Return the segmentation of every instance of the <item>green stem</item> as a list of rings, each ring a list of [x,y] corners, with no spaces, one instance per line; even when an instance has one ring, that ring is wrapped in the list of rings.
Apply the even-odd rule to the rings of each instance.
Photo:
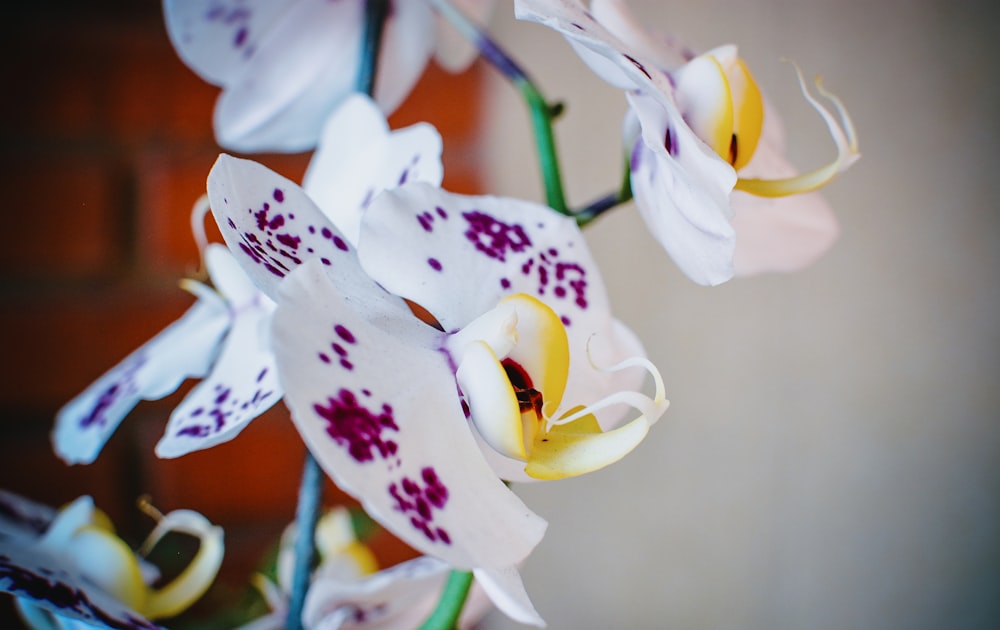
[[[306,593],[308,589],[311,574],[316,562],[316,556],[314,539],[316,526],[318,521],[322,494],[322,473],[317,461],[307,449],[298,499],[296,514],[296,537],[294,547],[295,561],[290,592],[290,598],[285,628],[289,630],[298,630],[302,627],[301,618]]]
[[[554,119],[563,108],[548,103],[532,80],[508,54],[481,28],[452,6],[448,0],[430,0],[431,4],[453,25],[460,34],[477,47],[481,55],[485,59],[513,83],[525,100],[530,110],[539,160],[540,169],[548,205],[561,214],[569,214],[565,198],[552,125]]]
[[[456,627],[473,581],[473,575],[470,571],[452,570],[449,576],[435,610],[420,627],[420,630],[451,630]]]
[[[622,181],[618,191],[599,198],[582,208],[571,213],[581,228],[587,225],[605,212],[619,205],[629,201],[633,198],[630,179],[630,166],[627,158],[624,165]]]
[[[378,59],[385,23],[389,10],[389,0],[367,0],[366,5],[364,38],[362,48],[362,54],[357,83],[357,91],[373,97],[377,70]]]

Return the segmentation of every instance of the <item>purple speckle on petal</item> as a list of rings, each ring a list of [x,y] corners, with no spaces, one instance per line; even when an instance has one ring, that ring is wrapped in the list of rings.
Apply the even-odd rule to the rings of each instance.
[[[418,482],[405,475],[398,483],[394,482],[389,485],[388,492],[396,500],[395,510],[410,516],[410,524],[432,542],[440,542],[446,545],[452,544],[448,532],[434,523],[435,511],[444,509],[449,497],[449,490],[438,477],[433,467],[423,467]]]
[[[430,267],[436,271],[441,271],[442,267],[441,263],[435,258],[430,258],[426,261]]]
[[[374,461],[376,457],[388,459],[397,453],[398,447],[395,441],[386,438],[383,434],[389,432],[398,432],[399,429],[394,420],[391,406],[384,404],[380,412],[374,412],[359,403],[356,396],[348,389],[341,389],[335,397],[328,397],[326,405],[315,403],[313,409],[321,418],[327,421],[326,434],[339,445],[346,448],[351,457],[359,463]]]

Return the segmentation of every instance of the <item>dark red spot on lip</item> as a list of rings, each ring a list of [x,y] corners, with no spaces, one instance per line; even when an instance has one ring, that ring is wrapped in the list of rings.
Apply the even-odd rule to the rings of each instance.
[[[284,192],[280,189],[276,188],[273,192],[273,197],[275,201],[280,203],[284,201]]]

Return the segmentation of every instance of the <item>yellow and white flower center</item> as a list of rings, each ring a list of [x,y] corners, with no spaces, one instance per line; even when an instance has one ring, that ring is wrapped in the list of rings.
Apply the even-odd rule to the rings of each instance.
[[[622,367],[643,366],[651,370],[658,387],[653,399],[636,392],[615,392],[589,405],[563,406],[563,398],[570,370],[570,349],[565,327],[553,310],[527,293],[506,297],[496,308],[477,319],[450,339],[449,348],[458,365],[456,377],[469,409],[470,419],[486,443],[502,455],[525,462],[528,476],[545,479],[573,476],[601,468],[621,458],[641,441],[649,427],[665,410],[667,405],[659,375],[645,359],[627,361]],[[612,431],[603,432],[591,412],[622,402],[639,409],[642,415],[626,425]]]

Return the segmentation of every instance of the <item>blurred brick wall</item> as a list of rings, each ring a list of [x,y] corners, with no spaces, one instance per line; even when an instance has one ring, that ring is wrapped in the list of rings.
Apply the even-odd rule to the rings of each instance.
[[[136,497],[147,492],[160,510],[193,507],[227,528],[226,580],[241,584],[293,513],[304,448],[280,404],[228,444],[176,460],[158,460],[152,450],[180,393],[160,402],[143,403],[126,419],[93,465],[68,467],[53,456],[48,437],[57,409],[127,354],[180,315],[194,301],[176,283],[199,262],[189,227],[189,209],[205,188],[205,178],[219,151],[210,129],[216,89],[204,83],[177,59],[165,34],[158,1],[148,0],[34,2],[0,10],[0,70],[6,94],[0,101],[0,178],[3,194],[4,247],[0,248],[0,405],[0,486],[56,506],[89,493],[134,543],[153,525],[134,508]],[[481,66],[455,78],[432,67],[408,102],[390,121],[394,128],[425,119],[436,125],[445,137],[445,187],[460,192],[479,192],[475,143]],[[309,155],[267,155],[254,158],[298,182]],[[12,625],[9,597],[0,597],[0,628]],[[384,549],[388,561],[406,551],[388,541]],[[327,502],[338,499],[330,489]]]

